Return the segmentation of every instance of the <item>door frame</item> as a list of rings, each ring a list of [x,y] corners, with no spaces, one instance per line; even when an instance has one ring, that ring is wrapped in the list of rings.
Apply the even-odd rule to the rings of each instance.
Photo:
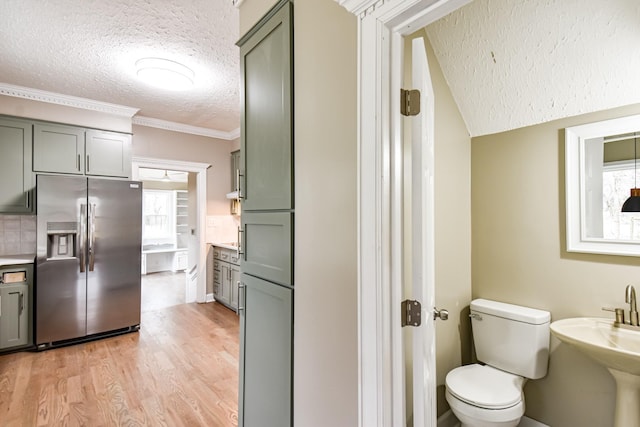
[[[187,271],[188,277],[195,273],[197,275],[196,290],[196,302],[201,303],[207,302],[206,287],[206,239],[205,232],[206,228],[207,170],[211,164],[153,158],[137,157],[132,157],[132,175],[134,180],[139,180],[139,168],[167,169],[179,171],[196,173],[196,197],[197,201],[196,212],[196,220],[198,237],[197,260],[197,269],[195,272]]]
[[[391,237],[400,235],[402,223],[394,220],[394,192],[391,186],[400,179],[402,171],[392,166],[394,142],[402,138],[402,122],[399,117],[399,101],[398,96],[403,67],[403,37],[409,35],[470,2],[472,0],[335,0],[358,18],[358,215],[358,297],[359,427],[400,425],[397,421],[404,419],[404,372],[401,372],[403,349],[397,345],[396,321],[401,317],[392,286],[392,278],[398,277],[397,264],[392,264],[397,246]],[[433,229],[425,231],[433,244]],[[428,426],[433,424],[432,420],[425,420]],[[433,253],[424,256],[432,257]]]

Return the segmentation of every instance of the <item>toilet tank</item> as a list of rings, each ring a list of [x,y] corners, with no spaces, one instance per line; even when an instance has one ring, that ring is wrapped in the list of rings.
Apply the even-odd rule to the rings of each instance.
[[[531,379],[538,379],[544,377],[547,372],[549,353],[550,329],[550,313],[546,311],[494,301],[482,299],[476,299],[471,302],[470,308],[472,323],[472,331],[477,358],[481,362],[499,369]]]

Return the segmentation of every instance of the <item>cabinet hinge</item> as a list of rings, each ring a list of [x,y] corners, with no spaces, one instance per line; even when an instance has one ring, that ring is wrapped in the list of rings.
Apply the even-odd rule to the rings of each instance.
[[[405,116],[414,116],[420,113],[420,90],[410,90],[400,89],[401,93],[401,114]]]
[[[401,323],[402,327],[407,326],[412,326],[416,327],[421,325],[421,303],[416,300],[404,300],[401,304],[401,308],[402,316]]]

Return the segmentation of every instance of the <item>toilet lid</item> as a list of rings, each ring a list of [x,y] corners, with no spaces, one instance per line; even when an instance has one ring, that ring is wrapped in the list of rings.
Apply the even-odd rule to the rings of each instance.
[[[517,405],[521,400],[524,378],[484,365],[473,364],[459,367],[449,372],[446,377],[445,383],[449,392],[457,398],[472,405],[489,409],[502,409]]]

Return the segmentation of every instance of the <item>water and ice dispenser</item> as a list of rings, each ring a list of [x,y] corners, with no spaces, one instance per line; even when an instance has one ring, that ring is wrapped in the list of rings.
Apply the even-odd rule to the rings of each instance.
[[[77,257],[77,249],[78,223],[74,222],[47,222],[47,259],[60,259],[73,258]]]

